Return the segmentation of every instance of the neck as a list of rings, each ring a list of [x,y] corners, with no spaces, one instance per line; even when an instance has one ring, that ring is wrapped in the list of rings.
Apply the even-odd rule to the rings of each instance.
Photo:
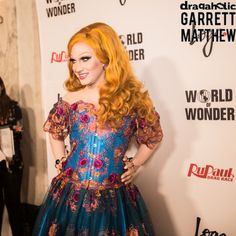
[[[84,99],[86,101],[88,101],[95,104],[98,104],[100,95],[99,92],[99,87],[95,86],[87,86],[83,89]]]

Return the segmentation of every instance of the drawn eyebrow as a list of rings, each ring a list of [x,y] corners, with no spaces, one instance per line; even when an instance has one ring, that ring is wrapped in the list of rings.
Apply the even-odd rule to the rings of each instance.
[[[83,56],[85,54],[89,54],[90,57],[91,53],[91,52],[90,52],[87,51],[83,52],[77,56],[73,57],[71,54],[71,58],[81,58],[81,56]]]
[[[88,55],[84,55],[84,56],[79,57],[80,59],[87,58],[91,58],[93,56]]]
[[[86,51],[78,55],[81,56],[88,53],[88,54],[92,54],[90,52]]]

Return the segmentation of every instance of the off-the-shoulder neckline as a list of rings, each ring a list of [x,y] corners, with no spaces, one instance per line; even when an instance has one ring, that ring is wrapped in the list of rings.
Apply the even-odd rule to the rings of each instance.
[[[70,107],[77,104],[80,104],[91,105],[95,110],[97,107],[94,103],[85,101],[81,99],[78,100],[71,103],[68,102],[62,99],[61,102],[62,100],[62,104],[63,103]]]

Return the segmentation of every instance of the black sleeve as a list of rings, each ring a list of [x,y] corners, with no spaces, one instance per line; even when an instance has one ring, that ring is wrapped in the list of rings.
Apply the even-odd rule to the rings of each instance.
[[[21,109],[17,103],[15,105],[15,115],[16,121],[18,121],[22,119],[22,114]]]
[[[8,123],[11,125],[9,126],[13,126],[17,124],[17,121],[20,121],[22,118],[22,114],[21,109],[17,102],[16,101],[12,101],[11,104],[10,110],[10,114]]]

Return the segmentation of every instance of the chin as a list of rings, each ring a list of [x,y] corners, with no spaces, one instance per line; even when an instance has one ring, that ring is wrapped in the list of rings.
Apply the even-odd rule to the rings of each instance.
[[[95,82],[91,81],[80,81],[81,83],[81,85],[91,87],[96,84]]]
[[[85,86],[89,85],[89,82],[88,81],[80,80],[81,85]]]

